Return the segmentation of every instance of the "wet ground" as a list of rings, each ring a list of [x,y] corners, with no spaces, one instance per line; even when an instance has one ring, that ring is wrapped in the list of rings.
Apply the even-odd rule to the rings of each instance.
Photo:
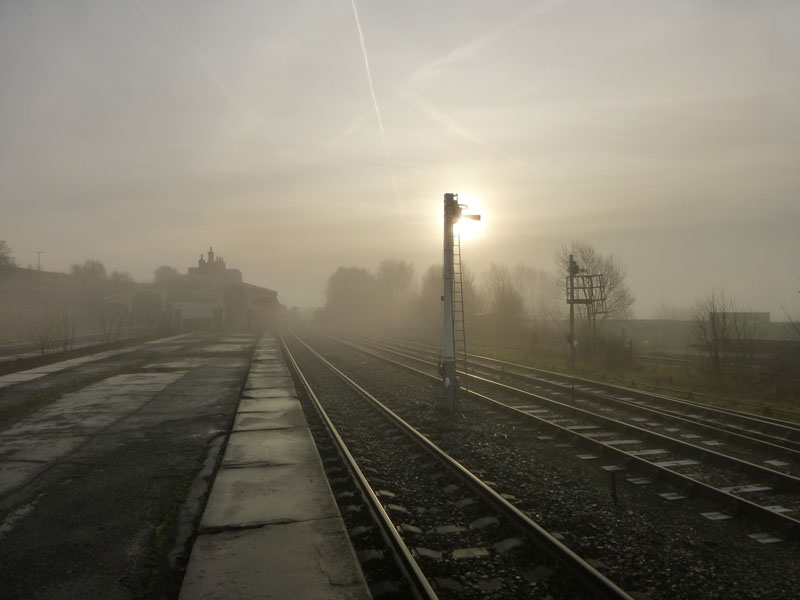
[[[226,336],[192,335],[144,345],[128,351],[71,362],[66,370],[50,369],[34,378],[17,377],[4,387],[0,377],[0,597],[4,599],[131,598],[176,598],[192,534],[204,504],[208,486],[238,404],[256,337],[243,334]]]

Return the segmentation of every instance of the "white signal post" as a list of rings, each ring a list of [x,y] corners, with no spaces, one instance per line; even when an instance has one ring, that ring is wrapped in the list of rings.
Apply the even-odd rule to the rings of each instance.
[[[454,319],[454,226],[461,218],[476,220],[480,220],[480,215],[463,215],[462,210],[467,207],[458,203],[458,194],[446,193],[444,197],[443,291],[442,299],[443,303],[443,333],[442,356],[440,370],[443,381],[443,399],[442,408],[451,415],[455,413],[458,396],[459,383],[456,369]]]

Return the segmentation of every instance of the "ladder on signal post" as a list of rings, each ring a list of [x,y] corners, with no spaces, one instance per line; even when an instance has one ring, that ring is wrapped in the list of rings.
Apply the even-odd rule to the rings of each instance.
[[[467,357],[465,327],[465,320],[462,279],[462,265],[460,253],[460,234],[455,231],[453,247],[453,292],[452,296],[453,308],[453,325],[455,352],[456,373],[460,370],[464,373],[462,386],[464,390],[469,390],[469,379],[467,375]]]

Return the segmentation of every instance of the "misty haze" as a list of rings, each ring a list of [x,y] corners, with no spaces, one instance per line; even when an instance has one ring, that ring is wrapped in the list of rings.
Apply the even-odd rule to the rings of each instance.
[[[370,598],[794,598],[800,583],[800,268],[800,5],[792,2],[579,0],[401,3],[373,0],[270,2],[43,2],[0,2],[0,582],[0,597],[160,599],[293,597]]]

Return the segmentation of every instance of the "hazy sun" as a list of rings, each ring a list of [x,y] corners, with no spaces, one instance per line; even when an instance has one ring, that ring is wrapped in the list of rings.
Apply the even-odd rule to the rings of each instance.
[[[482,230],[485,217],[485,212],[480,201],[472,196],[464,194],[459,194],[459,204],[467,206],[463,210],[463,215],[481,215],[481,220],[476,220],[464,218],[457,222],[454,228],[454,232],[459,234],[461,240],[469,240],[478,236]]]

